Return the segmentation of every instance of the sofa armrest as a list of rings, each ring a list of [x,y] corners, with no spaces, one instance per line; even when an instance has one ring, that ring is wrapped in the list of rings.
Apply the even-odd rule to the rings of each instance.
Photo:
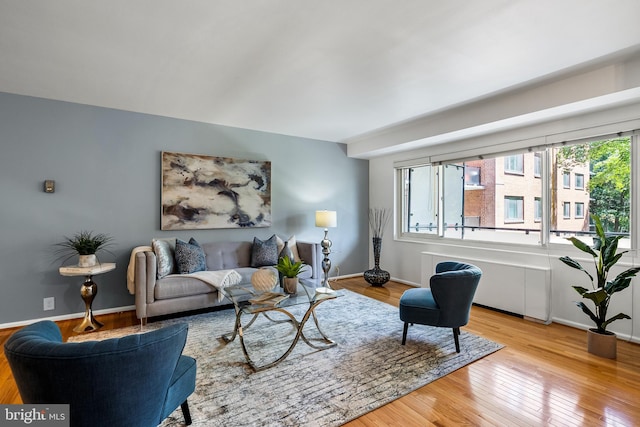
[[[139,319],[147,318],[147,304],[153,303],[155,299],[154,295],[157,273],[157,263],[154,251],[145,251],[136,254],[135,271],[135,298],[136,314]]]
[[[297,241],[296,243],[299,255],[301,259],[305,264],[309,265],[312,270],[312,276],[311,278],[315,279],[319,278],[322,273],[321,268],[321,264],[322,260],[321,255],[321,247],[319,243],[311,242],[307,242]]]

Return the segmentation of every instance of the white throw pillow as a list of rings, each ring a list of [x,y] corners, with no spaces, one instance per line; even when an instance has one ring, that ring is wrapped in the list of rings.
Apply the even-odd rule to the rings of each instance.
[[[296,239],[295,235],[293,235],[286,241],[288,242],[288,246],[291,250],[293,254],[295,263],[296,262],[301,261],[298,251]],[[284,241],[278,236],[277,235],[276,242],[277,240],[278,256],[284,247]]]

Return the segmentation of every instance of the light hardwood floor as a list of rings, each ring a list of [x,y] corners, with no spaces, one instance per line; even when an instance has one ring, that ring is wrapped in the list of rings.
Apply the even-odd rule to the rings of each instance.
[[[419,389],[412,393],[346,424],[347,427],[377,426],[545,426],[629,426],[640,425],[640,345],[618,341],[618,360],[601,359],[586,352],[586,336],[584,331],[556,324],[544,325],[473,306],[470,323],[462,329],[462,333],[474,333],[503,344],[505,348]],[[401,295],[408,286],[391,282],[380,288],[371,287],[361,278],[340,279],[332,286],[346,288],[396,306]],[[0,404],[21,403],[3,352],[0,358]],[[133,312],[97,316],[106,326],[102,329],[122,327],[138,323]],[[59,322],[64,338],[74,334],[72,330],[78,320]],[[0,345],[4,342],[13,330],[0,330]]]

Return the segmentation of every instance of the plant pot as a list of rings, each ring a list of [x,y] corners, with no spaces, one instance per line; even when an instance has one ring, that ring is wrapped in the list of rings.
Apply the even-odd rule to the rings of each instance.
[[[89,255],[79,255],[79,259],[78,264],[79,267],[92,267],[96,265],[96,256],[95,254],[91,254]]]
[[[598,333],[596,329],[589,329],[587,333],[587,344],[588,352],[597,356],[610,359],[616,359],[617,355],[617,337],[615,333],[609,332],[604,334]]]
[[[298,280],[297,276],[293,278],[285,277],[283,279],[283,289],[286,294],[296,294],[297,292]]]

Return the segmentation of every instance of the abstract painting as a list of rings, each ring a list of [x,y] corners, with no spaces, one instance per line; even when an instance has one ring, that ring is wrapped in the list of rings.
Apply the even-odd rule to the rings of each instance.
[[[161,230],[170,230],[230,228],[259,227],[269,227],[271,223],[271,162],[168,152],[162,152],[162,207]]]

